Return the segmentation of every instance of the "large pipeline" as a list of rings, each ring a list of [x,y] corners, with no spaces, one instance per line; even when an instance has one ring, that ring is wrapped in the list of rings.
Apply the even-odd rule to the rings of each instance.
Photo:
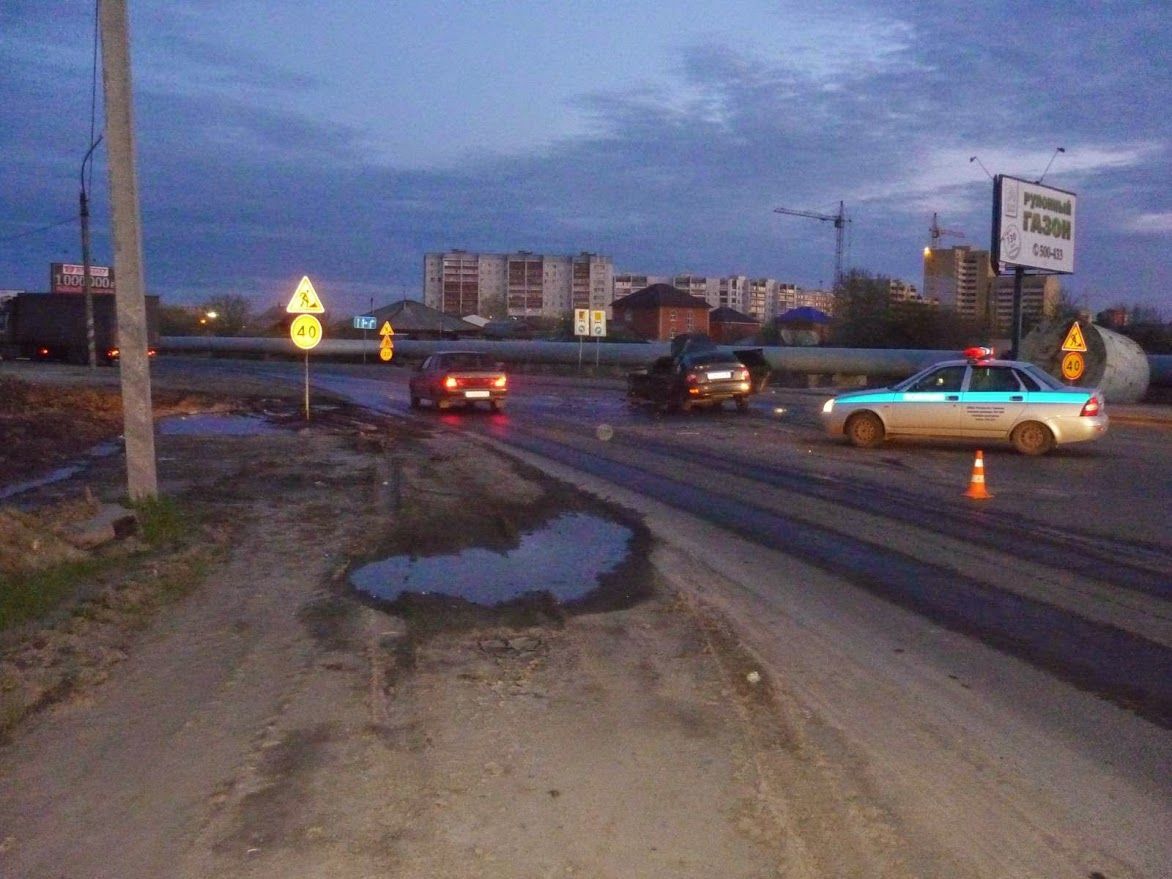
[[[604,364],[610,366],[641,367],[671,352],[668,342],[632,343],[520,341],[454,340],[406,340],[394,339],[395,354],[411,359],[419,359],[439,350],[455,349],[485,351],[506,362],[572,365]],[[867,376],[871,380],[892,380],[905,377],[934,362],[958,355],[956,350],[916,349],[870,349],[766,346],[759,349],[774,370],[802,374]],[[162,338],[162,351],[298,357],[302,354],[288,338],[268,337],[258,338],[185,336]],[[356,360],[364,356],[377,363],[379,340],[325,339],[313,350],[313,355]],[[1172,355],[1147,355],[1151,386],[1172,387]],[[743,346],[725,346],[735,350]]]

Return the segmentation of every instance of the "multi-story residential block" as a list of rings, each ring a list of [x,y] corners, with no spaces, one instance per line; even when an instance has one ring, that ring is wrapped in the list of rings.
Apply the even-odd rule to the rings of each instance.
[[[460,316],[492,312],[498,315],[558,317],[577,307],[609,307],[615,278],[610,258],[586,252],[573,256],[552,256],[523,251],[507,254],[474,253],[456,250],[447,252],[426,254],[424,260],[424,303],[443,312]]]
[[[959,315],[981,321],[994,333],[1004,334],[1012,331],[1014,277],[999,276],[994,271],[989,252],[965,245],[948,248],[926,248],[924,255],[923,299],[954,311]],[[1034,324],[1055,312],[1060,293],[1060,283],[1055,275],[1026,275],[1023,279],[1022,311],[1023,323]]]
[[[923,296],[927,301],[936,303],[965,317],[983,318],[989,297],[993,276],[989,251],[975,249],[968,245],[961,245],[950,248],[926,248],[924,254]]]
[[[712,309],[719,306],[719,291],[720,279],[690,274],[680,274],[670,280],[670,285],[690,296],[705,300]]]
[[[835,314],[836,296],[834,290],[805,290],[799,289],[796,294],[794,307],[808,307],[817,309],[829,315]]]
[[[1061,284],[1057,275],[1025,275],[1022,281],[1022,321],[1026,328],[1032,327],[1042,320],[1053,316],[1056,312],[1061,292]],[[1011,275],[1002,275],[995,278],[992,295],[987,307],[987,318],[990,329],[999,336],[1010,336],[1013,329],[1013,299],[1015,278]]]
[[[897,279],[890,279],[890,302],[906,302],[921,303],[925,302],[914,284],[910,284],[904,281]]]
[[[613,301],[658,284],[670,285],[692,297],[705,300],[711,309],[730,308],[763,323],[793,308],[808,306],[833,314],[835,297],[832,291],[798,289],[797,285],[768,278],[750,278],[744,275],[704,276],[689,274],[665,276],[636,273],[615,272],[610,257],[584,252],[575,256],[546,255],[523,251],[506,254],[475,253],[457,250],[424,255],[424,304],[453,315],[563,316],[576,308],[610,309]],[[903,285],[900,289],[915,291],[913,285]]]
[[[671,284],[673,279],[669,276],[663,276],[633,273],[616,273],[614,277],[613,290],[613,299],[619,299],[637,291],[656,284]]]

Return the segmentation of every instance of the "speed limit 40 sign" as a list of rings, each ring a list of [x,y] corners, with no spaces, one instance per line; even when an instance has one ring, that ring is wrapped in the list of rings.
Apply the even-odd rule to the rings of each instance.
[[[290,328],[290,335],[293,342],[300,349],[309,350],[317,346],[322,339],[322,329],[321,324],[317,317],[311,314],[300,314],[292,322]]]

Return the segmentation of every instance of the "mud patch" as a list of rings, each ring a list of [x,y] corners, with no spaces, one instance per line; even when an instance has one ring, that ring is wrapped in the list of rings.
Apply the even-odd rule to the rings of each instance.
[[[626,558],[633,533],[622,524],[590,514],[575,512],[558,514],[540,528],[520,534],[516,546],[502,553],[474,547],[455,554],[426,557],[402,555],[364,565],[350,574],[350,585],[380,601],[394,602],[407,593],[441,594],[480,605],[495,606],[519,599],[531,592],[548,591],[558,603],[575,602],[597,589],[600,577],[617,569]]]
[[[315,728],[292,731],[280,741],[269,743],[257,768],[257,789],[245,795],[237,808],[235,828],[214,847],[219,853],[256,854],[275,848],[300,847],[314,844],[318,829],[304,809],[312,776],[326,761],[326,750],[334,735],[330,725],[322,725]]]

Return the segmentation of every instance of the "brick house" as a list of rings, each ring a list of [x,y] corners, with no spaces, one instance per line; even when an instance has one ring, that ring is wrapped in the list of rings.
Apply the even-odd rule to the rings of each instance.
[[[613,322],[648,340],[667,341],[682,333],[709,333],[709,305],[705,299],[693,296],[667,283],[658,283],[644,288],[614,301],[612,305]]]
[[[713,340],[719,343],[735,343],[754,338],[761,329],[760,323],[750,316],[729,307],[721,307],[711,311],[709,317],[710,330],[709,334]]]

